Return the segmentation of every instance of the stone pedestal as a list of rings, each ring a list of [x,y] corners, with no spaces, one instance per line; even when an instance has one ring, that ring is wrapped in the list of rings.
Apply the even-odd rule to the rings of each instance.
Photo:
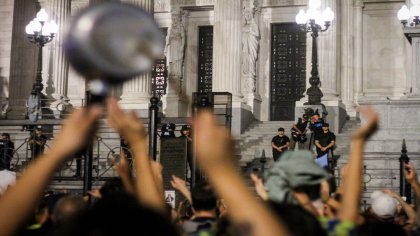
[[[251,110],[256,117],[254,118],[260,119],[259,114],[260,116],[262,99],[261,97],[256,89],[256,80],[255,76],[249,75],[243,75],[242,82],[246,84],[242,84],[244,97],[243,99],[244,103],[251,107]]]
[[[232,121],[231,132],[233,136],[239,135],[255,120],[254,116],[252,112],[252,107],[248,105],[241,102],[233,102],[232,105]]]
[[[186,116],[188,110],[187,99],[185,93],[182,92],[181,78],[174,77],[170,77],[168,81],[168,86],[166,95],[162,97],[163,113],[164,113],[166,117],[181,117]]]
[[[321,102],[325,105],[325,109],[320,105],[304,105],[304,101],[298,101],[297,103],[296,101],[295,115],[296,119],[304,114],[304,109],[311,107],[315,112],[317,108],[320,115],[321,115],[324,109],[326,110],[328,114],[326,120],[326,122],[330,124],[330,130],[336,134],[340,133],[346,121],[347,115],[344,104],[340,101],[325,101]]]

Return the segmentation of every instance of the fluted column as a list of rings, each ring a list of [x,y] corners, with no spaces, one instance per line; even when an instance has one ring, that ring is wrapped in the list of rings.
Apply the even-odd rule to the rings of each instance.
[[[215,0],[214,15],[215,13],[214,28],[213,61],[213,86],[212,90],[215,92],[228,92],[232,93],[234,101],[238,101],[242,98],[241,89],[241,60],[242,44],[241,40],[242,32],[242,13],[241,0]]]
[[[355,90],[354,99],[357,105],[358,100],[363,96],[362,80],[363,78],[363,9],[364,5],[363,0],[354,0],[354,23],[353,25],[355,33],[354,42],[355,53],[354,58],[354,64],[355,68],[354,72],[355,82]]]
[[[354,39],[354,25],[353,27],[354,20],[353,9],[353,5],[351,1],[343,1],[341,7],[341,54],[342,52],[341,61],[341,96],[342,100],[345,105],[348,112],[354,112]]]
[[[128,81],[123,84],[123,90],[120,103],[126,109],[147,109],[151,95],[151,73],[147,72],[133,79]],[[126,2],[134,4],[141,7],[147,12],[152,15],[154,14],[154,0],[127,0]]]
[[[51,19],[55,20],[55,21],[59,27],[59,31],[57,32],[56,37],[51,44],[52,56],[50,59],[52,63],[52,85],[48,85],[46,89],[49,95],[49,89],[51,89],[53,99],[59,100],[61,96],[65,97],[67,96],[68,78],[69,62],[65,56],[64,51],[62,46],[65,32],[65,28],[66,24],[70,17],[71,11],[71,0],[51,0],[50,4],[51,8]]]
[[[337,0],[322,0],[323,8],[330,7],[336,16],[330,28],[326,32],[320,33],[319,38],[319,71],[321,83],[321,89],[324,95],[322,99],[323,101],[334,100],[338,100],[339,82],[339,69],[340,63],[339,57],[339,31],[340,27],[339,8],[339,3],[337,3]]]

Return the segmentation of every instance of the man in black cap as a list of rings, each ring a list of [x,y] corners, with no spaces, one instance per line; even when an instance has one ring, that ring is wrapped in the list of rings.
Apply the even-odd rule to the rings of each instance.
[[[190,126],[188,125],[183,125],[180,132],[181,134],[180,138],[185,138],[187,142],[187,158],[188,164],[190,168],[191,172],[192,170],[192,142]]]
[[[316,133],[315,136],[315,142],[317,154],[317,158],[321,157],[326,154],[330,154],[330,150],[332,153],[333,148],[335,144],[336,137],[334,133],[329,131],[329,124],[325,122],[322,126],[322,132]]]
[[[35,130],[31,135],[29,142],[31,150],[31,158],[35,158],[44,153],[45,145],[47,141],[47,137],[42,133],[42,129],[38,127]]]
[[[193,149],[191,133],[191,126],[189,125],[183,125],[180,132],[181,134],[180,138],[185,138],[187,142],[187,160],[191,175],[191,179],[192,181],[193,169]],[[201,176],[200,171],[197,165],[195,167],[195,177],[196,183],[201,181],[200,180]]]
[[[286,150],[287,152],[290,143],[290,139],[285,135],[284,134],[284,128],[280,127],[278,130],[278,135],[274,136],[271,143],[274,161],[277,161]]]
[[[173,123],[166,123],[168,124],[163,124],[161,128],[161,138],[175,138],[175,124]]]

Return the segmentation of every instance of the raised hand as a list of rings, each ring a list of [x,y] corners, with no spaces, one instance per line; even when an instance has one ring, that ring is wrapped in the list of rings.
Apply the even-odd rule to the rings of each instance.
[[[262,179],[258,177],[255,173],[251,173],[250,175],[251,179],[254,183],[255,188],[258,195],[264,200],[268,200],[268,194],[263,183]]]
[[[177,190],[191,203],[192,203],[191,194],[187,186],[185,181],[182,179],[174,175],[172,175],[172,178],[170,182],[172,187]]]
[[[121,177],[121,176],[130,175],[130,170],[129,163],[123,150],[121,150],[120,154],[120,158],[119,162],[117,162],[115,157],[113,158],[112,159],[112,164],[113,164],[118,175]]]
[[[353,134],[353,138],[355,139],[360,138],[367,139],[377,130],[379,122],[379,114],[375,112],[371,106],[366,106],[368,107],[361,107],[360,106],[359,111],[366,119],[366,123],[361,127]]]
[[[228,132],[222,127],[217,126],[216,122],[213,116],[210,112],[201,112],[198,116],[195,122],[196,131],[194,139],[196,143],[197,157],[198,162],[204,167],[208,164],[215,163],[230,161],[233,155],[233,145]]]
[[[172,175],[172,178],[170,182],[172,187],[177,190],[181,191],[182,190],[188,189],[186,185],[186,182],[182,179],[174,175]]]
[[[138,141],[145,141],[147,136],[146,137],[146,132],[143,123],[139,122],[138,118],[133,111],[127,114],[120,108],[116,99],[114,98],[108,98],[107,101],[108,119],[108,123],[130,143]]]
[[[155,173],[149,158],[146,140],[146,132],[143,124],[133,112],[129,113],[125,113],[119,106],[115,98],[107,98],[108,120],[109,124],[122,136],[127,140],[131,148],[132,149],[136,172],[136,190],[139,201],[143,204],[151,207],[163,213],[165,210],[165,202],[163,194],[161,194],[161,184],[157,177],[156,179]]]
[[[229,216],[234,224],[241,225],[245,225],[252,229],[252,235],[288,235],[285,227],[265,205],[258,201],[255,197],[249,190],[245,182],[237,172],[237,167],[234,163],[233,148],[234,146],[230,138],[230,134],[222,127],[218,127],[212,113],[205,111],[201,111],[197,116],[194,122],[195,132],[194,140],[196,145],[198,163],[208,178],[209,182],[218,194],[220,198],[224,199],[229,206]]]
[[[406,164],[405,165],[405,177],[407,181],[408,182],[412,185],[418,182],[418,180],[416,170],[415,168],[411,162],[410,162]]]
[[[94,129],[94,123],[98,120],[102,113],[102,108],[98,106],[93,106],[83,109],[77,110],[66,120],[64,122],[61,130],[54,142],[53,149],[59,153],[66,157],[81,149],[83,145],[85,145],[89,138],[91,138],[91,133]]]

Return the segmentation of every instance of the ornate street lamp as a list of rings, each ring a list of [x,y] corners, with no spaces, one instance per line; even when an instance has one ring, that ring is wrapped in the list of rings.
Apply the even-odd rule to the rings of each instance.
[[[311,76],[309,80],[311,87],[307,89],[308,101],[305,105],[321,105],[321,99],[323,96],[322,92],[319,87],[320,81],[318,69],[317,39],[319,32],[323,32],[327,30],[331,24],[331,23],[334,18],[334,14],[331,8],[327,7],[321,12],[320,8],[321,6],[321,0],[309,0],[308,7],[309,7],[307,11],[301,10],[299,12],[296,16],[296,22],[300,27],[302,31],[307,32],[311,32],[312,40],[312,65]]]
[[[48,14],[46,13],[45,9],[42,8],[37,14],[35,18],[26,26],[25,30],[31,43],[34,43],[38,48],[38,54],[37,71],[31,94],[37,96],[37,110],[40,109],[41,101],[41,94],[44,87],[42,83],[42,49],[47,43],[51,42],[55,35],[58,30],[58,27],[54,20],[47,22],[48,18]]]
[[[412,4],[412,5],[409,10],[405,4],[398,12],[398,18],[405,28],[406,27],[415,27],[420,24],[420,0],[411,0]]]

